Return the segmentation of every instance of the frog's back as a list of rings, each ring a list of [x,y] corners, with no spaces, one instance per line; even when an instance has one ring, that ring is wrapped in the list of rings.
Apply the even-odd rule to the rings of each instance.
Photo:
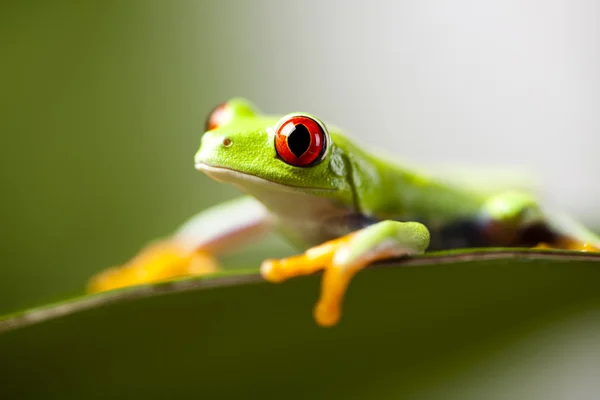
[[[467,247],[477,247],[487,245],[482,239],[481,209],[488,196],[463,185],[454,185],[431,174],[406,167],[401,163],[387,157],[381,157],[375,153],[369,152],[343,137],[336,140],[348,155],[353,183],[356,189],[355,209],[357,213],[352,215],[354,227],[359,228],[383,220],[410,221],[422,222],[429,230],[432,238],[431,249],[441,249]]]
[[[383,157],[367,150],[341,135],[335,135],[334,141],[338,147],[342,148],[348,159],[350,179],[355,190],[355,208],[363,214],[379,218],[396,218],[418,220],[426,220],[438,223],[454,220],[462,216],[469,216],[478,212],[486,196],[462,186],[450,184],[430,174],[406,167],[401,163],[388,157]]]

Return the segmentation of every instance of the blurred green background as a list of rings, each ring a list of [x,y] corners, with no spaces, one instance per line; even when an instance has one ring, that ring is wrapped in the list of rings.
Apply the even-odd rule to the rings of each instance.
[[[539,175],[549,199],[594,227],[600,228],[600,186],[597,182],[600,117],[600,42],[595,25],[600,6],[591,3],[574,5],[565,0],[548,2],[542,9],[533,1],[517,2],[417,1],[349,3],[338,0],[326,2],[225,1],[130,1],[90,2],[60,1],[1,2],[0,7],[0,131],[4,143],[0,166],[0,314],[81,293],[88,277],[103,268],[126,260],[148,241],[169,233],[191,215],[209,205],[238,194],[232,188],[213,182],[192,168],[206,113],[216,104],[232,96],[245,96],[269,112],[309,111],[350,130],[353,135],[374,146],[387,148],[407,160],[428,164],[519,165]],[[285,252],[287,247],[273,238],[268,244],[251,248],[243,266],[255,265],[269,245],[277,246],[270,256]],[[585,326],[598,326],[596,313],[592,322],[577,322],[577,335],[586,335]],[[227,266],[242,265],[240,256],[226,259]]]
[[[51,2],[3,3],[0,10],[0,37],[2,41],[0,130],[4,141],[4,154],[1,158],[2,222],[0,285],[0,314],[80,292],[89,276],[100,269],[126,260],[149,240],[169,233],[187,218],[208,205],[235,194],[233,189],[212,182],[193,169],[193,155],[198,146],[206,113],[218,102],[248,90],[251,72],[234,68],[242,51],[230,32],[236,21],[234,14],[225,17],[230,27],[219,27],[207,2],[109,1],[105,2]]]

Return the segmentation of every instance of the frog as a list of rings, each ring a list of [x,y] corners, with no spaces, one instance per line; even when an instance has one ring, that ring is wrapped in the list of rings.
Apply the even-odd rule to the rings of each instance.
[[[207,117],[199,148],[194,157],[195,168],[216,181],[232,185],[242,193],[241,197],[213,206],[192,217],[172,233],[151,243],[125,264],[100,272],[89,280],[88,290],[93,293],[185,277],[205,275],[219,271],[218,257],[262,237],[267,232],[277,232],[298,250],[298,254],[278,259],[266,259],[260,266],[260,273],[266,281],[277,283],[293,278],[322,272],[320,296],[313,311],[315,322],[324,328],[336,325],[341,317],[344,296],[357,273],[378,262],[407,259],[429,252],[473,248],[545,248],[597,252],[600,247],[600,237],[580,223],[560,213],[548,211],[531,191],[507,187],[491,191],[452,182],[420,169],[407,166],[392,157],[367,148],[342,130],[309,113],[297,112],[281,116],[262,113],[253,103],[242,98],[233,98],[214,108]]]

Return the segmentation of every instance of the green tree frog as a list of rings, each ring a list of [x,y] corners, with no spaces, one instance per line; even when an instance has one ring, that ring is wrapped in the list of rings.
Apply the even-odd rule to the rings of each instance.
[[[521,191],[501,191],[491,194],[448,183],[427,174],[409,169],[375,154],[353,141],[340,130],[307,113],[293,113],[282,117],[264,115],[245,99],[233,99],[213,109],[209,115],[199,149],[195,156],[195,168],[218,181],[231,184],[244,193],[244,197],[210,208],[193,217],[172,235],[150,245],[125,265],[102,272],[90,280],[89,291],[96,292],[131,285],[212,272],[218,268],[214,257],[258,237],[263,233],[274,229],[305,253],[283,259],[268,259],[261,264],[261,274],[267,281],[278,282],[294,277],[323,271],[320,299],[314,310],[315,320],[322,326],[336,325],[340,317],[342,300],[350,281],[356,273],[375,261],[421,254],[425,251],[474,247],[530,247],[542,244],[555,248],[594,251],[600,247],[600,237],[575,222],[544,211],[533,196]]]

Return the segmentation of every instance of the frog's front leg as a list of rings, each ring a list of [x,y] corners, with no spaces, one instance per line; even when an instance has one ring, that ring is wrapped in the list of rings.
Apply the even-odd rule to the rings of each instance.
[[[163,281],[181,277],[202,275],[218,271],[218,265],[215,256],[229,251],[248,241],[255,239],[272,228],[270,216],[262,204],[250,197],[243,197],[207,209],[194,216],[172,235],[168,237],[150,244],[125,264],[102,271],[90,279],[88,286],[88,292],[100,292],[129,286]]]
[[[425,226],[419,223],[412,222],[382,221],[363,229],[312,248],[300,255],[279,260],[266,260],[261,267],[261,272],[264,278],[273,282],[280,282],[292,277],[309,274],[324,269],[320,298],[314,310],[314,316],[318,324],[325,326],[331,326],[337,323],[341,315],[341,306],[344,295],[353,276],[358,272],[373,262],[390,258],[424,253],[429,244],[430,238],[429,232]]]

